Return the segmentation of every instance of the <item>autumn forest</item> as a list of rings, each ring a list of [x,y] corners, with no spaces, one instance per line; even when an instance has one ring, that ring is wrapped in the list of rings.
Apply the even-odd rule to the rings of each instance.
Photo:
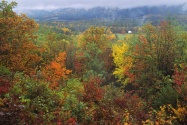
[[[16,14],[13,9],[17,6],[16,2],[9,3],[4,0],[0,2],[0,124],[3,125],[185,125],[187,122],[187,31],[170,17],[160,21],[158,25],[147,23],[139,27],[135,27],[133,33],[127,33],[123,28],[118,32],[119,27],[95,26],[89,26],[84,31],[76,30],[77,26],[73,23],[61,22],[62,21],[37,22],[23,14]]]

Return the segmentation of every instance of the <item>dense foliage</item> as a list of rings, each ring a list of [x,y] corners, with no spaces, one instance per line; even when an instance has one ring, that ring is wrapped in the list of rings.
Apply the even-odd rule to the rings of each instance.
[[[0,124],[5,125],[20,125],[24,124],[31,125],[47,124],[62,125],[74,125],[78,124],[83,125],[122,125],[185,125],[187,122],[187,32],[170,20],[161,21],[159,25],[155,26],[148,24],[140,27],[137,34],[125,34],[125,38],[121,40],[116,35],[112,33],[109,27],[91,27],[83,32],[75,33],[64,25],[56,21],[54,27],[46,23],[38,24],[33,20],[22,14],[18,15],[13,10],[17,3],[13,2],[9,3],[3,0],[0,4]]]

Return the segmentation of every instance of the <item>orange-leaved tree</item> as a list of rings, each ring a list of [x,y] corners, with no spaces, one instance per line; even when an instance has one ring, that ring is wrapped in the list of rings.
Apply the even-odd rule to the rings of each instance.
[[[19,71],[23,71],[29,75],[35,73],[36,71],[37,66],[41,58],[37,55],[41,52],[40,49],[32,42],[37,38],[34,34],[38,27],[38,24],[35,23],[34,20],[29,19],[26,15],[22,14],[18,15],[11,9],[16,6],[16,2],[11,2],[9,5],[6,1],[2,1],[0,4],[0,60],[1,64],[7,67],[12,71],[14,72]]]
[[[46,66],[42,71],[43,76],[50,82],[50,87],[54,89],[57,89],[59,87],[59,83],[65,79],[69,77],[68,76],[71,72],[71,70],[66,69],[65,60],[66,62],[66,53],[64,52],[62,52],[57,55],[59,56],[55,58],[50,64],[46,65]]]

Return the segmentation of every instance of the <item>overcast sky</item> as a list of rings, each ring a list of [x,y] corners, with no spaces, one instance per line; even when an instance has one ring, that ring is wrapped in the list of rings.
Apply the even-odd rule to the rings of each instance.
[[[164,5],[178,5],[183,4],[187,5],[187,0],[14,0],[12,1],[16,1],[18,4],[17,9],[54,9],[62,7],[67,7],[84,8],[90,8],[98,6],[103,7],[112,7],[125,8],[129,8],[143,6],[147,6]],[[5,1],[11,2],[12,0],[7,0]]]

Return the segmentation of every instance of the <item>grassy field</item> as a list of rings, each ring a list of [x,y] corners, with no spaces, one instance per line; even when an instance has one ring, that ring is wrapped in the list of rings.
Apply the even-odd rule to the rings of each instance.
[[[126,34],[128,33],[124,34],[120,34],[118,33],[116,34],[118,39],[120,40],[124,40],[129,37],[133,36],[133,34]]]

